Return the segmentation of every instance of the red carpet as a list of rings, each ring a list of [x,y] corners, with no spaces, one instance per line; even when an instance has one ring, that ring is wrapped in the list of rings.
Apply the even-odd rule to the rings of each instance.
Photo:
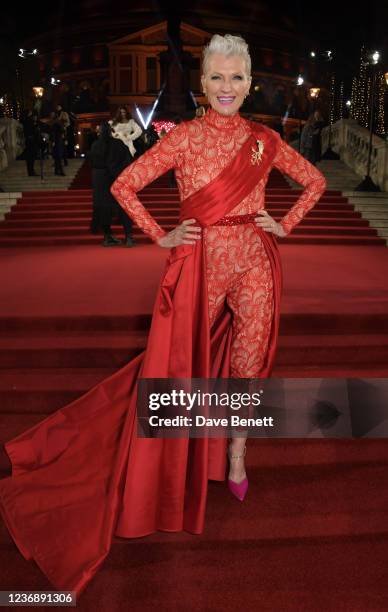
[[[87,159],[80,168],[77,173],[70,187],[71,190],[77,190],[90,189],[92,182],[91,171],[91,167]]]
[[[92,194],[90,188],[83,188],[90,182],[90,171],[85,164],[80,170],[69,191],[25,192],[19,202],[6,217],[6,221],[0,224],[0,247],[20,246],[40,246],[96,244],[101,240],[100,236],[90,235],[89,228],[92,205]],[[326,191],[320,201],[287,239],[287,244],[332,244],[361,245],[385,245],[385,243],[353,207],[338,191]],[[162,177],[139,194],[140,199],[164,229],[169,230],[176,226],[179,213],[179,198],[177,189],[169,189],[166,177]],[[273,170],[269,179],[266,194],[266,209],[279,220],[296,201],[300,192],[291,189],[278,171]],[[134,236],[139,243],[150,243],[149,239],[135,227]],[[118,232],[123,233],[122,228],[115,228]]]
[[[246,459],[251,486],[243,505],[232,499],[223,483],[209,483],[206,530],[202,536],[160,533],[134,540],[117,540],[106,563],[80,599],[79,610],[200,610],[359,611],[388,609],[387,563],[388,547],[388,442],[384,440],[250,440]],[[39,246],[28,248],[32,237],[8,234],[13,215],[25,215],[25,231],[36,218],[39,230],[52,218],[59,228],[57,210],[66,211],[68,194],[61,193],[41,211],[46,195],[23,201],[1,226],[13,246],[2,250],[2,275],[0,307],[0,443],[4,442],[91,387],[123,364],[144,346],[153,300],[167,251],[145,244],[132,249],[100,247],[101,238],[79,233],[51,247],[40,232],[33,238]],[[311,244],[318,237],[308,233],[303,247],[290,239],[281,245],[285,279],[279,351],[275,376],[388,376],[388,249],[378,246],[352,246],[343,235],[341,245],[333,246],[326,233],[324,245]],[[50,589],[49,583],[34,564],[25,561],[0,523],[0,554],[2,569],[1,589]],[[4,453],[0,455],[0,474],[4,477],[9,464]],[[337,221],[334,211],[324,202],[326,220]],[[351,221],[361,221],[347,208],[343,212]],[[91,194],[82,217],[86,228]],[[161,200],[158,209],[168,209]],[[162,180],[157,189],[164,191]]]

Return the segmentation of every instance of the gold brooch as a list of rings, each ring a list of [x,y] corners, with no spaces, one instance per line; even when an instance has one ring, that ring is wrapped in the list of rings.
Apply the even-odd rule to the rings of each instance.
[[[256,164],[260,163],[264,149],[264,142],[260,140],[256,140],[257,149],[256,151],[254,147],[250,148],[252,149],[251,162],[252,164]]]

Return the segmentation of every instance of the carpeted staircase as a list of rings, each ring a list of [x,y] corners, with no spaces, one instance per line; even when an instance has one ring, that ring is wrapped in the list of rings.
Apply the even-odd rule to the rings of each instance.
[[[90,189],[78,188],[90,180],[90,170],[84,164],[68,191],[25,192],[0,225],[0,247],[25,246],[40,246],[94,244],[101,242],[101,235],[90,235],[89,228],[92,206],[92,194]],[[316,206],[285,240],[290,244],[315,244],[384,245],[385,241],[369,225],[340,192],[327,191]],[[162,227],[166,230],[173,229],[178,221],[179,211],[179,199],[178,190],[169,188],[166,177],[161,177],[158,181],[147,187],[139,194],[139,198]],[[279,172],[273,171],[270,176],[266,193],[266,208],[276,219],[280,219],[295,203],[301,191],[291,189]],[[149,243],[150,239],[136,227],[133,236],[138,243]],[[119,234],[123,233],[122,228],[116,226],[115,231]]]

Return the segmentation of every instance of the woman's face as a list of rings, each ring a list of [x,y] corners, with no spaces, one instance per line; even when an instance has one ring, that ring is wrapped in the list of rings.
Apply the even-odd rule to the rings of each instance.
[[[212,108],[221,114],[229,116],[235,114],[241,106],[247,93],[248,95],[251,82],[251,77],[246,74],[245,61],[242,56],[227,56],[217,53],[212,53],[209,58],[206,72],[201,79],[202,86]]]
[[[120,111],[121,119],[126,119],[127,117],[127,112],[125,108],[121,108]]]

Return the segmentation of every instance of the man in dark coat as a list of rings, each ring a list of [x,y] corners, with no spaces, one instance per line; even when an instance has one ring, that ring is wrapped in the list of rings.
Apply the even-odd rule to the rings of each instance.
[[[125,246],[130,247],[135,246],[131,235],[132,229],[132,222],[121,206],[116,201],[110,192],[110,186],[121,172],[131,163],[132,157],[127,146],[122,141],[111,136],[111,128],[108,122],[103,122],[100,126],[98,139],[93,143],[89,155],[92,171],[93,197],[93,215],[90,228],[94,234],[102,227],[104,234],[103,246],[115,246],[121,244],[121,240],[112,236],[111,225],[113,217],[118,217],[119,222],[123,225],[125,236]]]
[[[22,120],[25,142],[25,157],[27,168],[28,176],[37,176],[34,166],[35,161],[39,155],[40,139],[40,128],[37,115],[32,113],[32,111],[28,111],[26,117]]]
[[[55,175],[65,176],[62,163],[64,154],[64,149],[65,145],[64,140],[64,129],[62,124],[58,118],[55,112],[52,111],[49,124],[50,128],[50,137],[52,148],[52,156],[54,160],[55,168]]]

